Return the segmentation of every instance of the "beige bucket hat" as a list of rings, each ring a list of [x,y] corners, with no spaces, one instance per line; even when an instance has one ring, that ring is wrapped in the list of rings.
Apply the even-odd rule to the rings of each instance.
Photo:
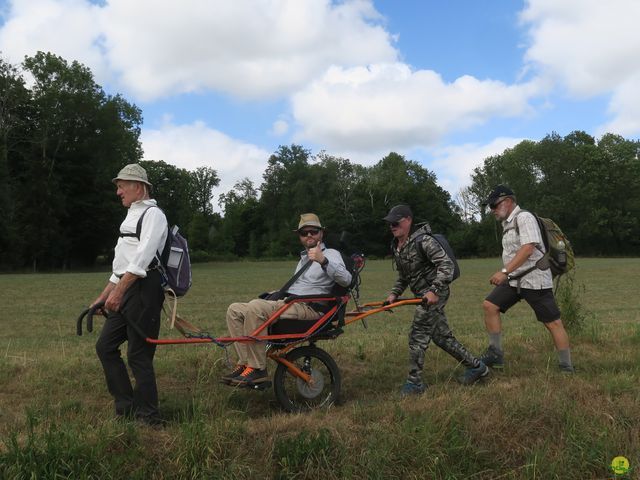
[[[147,172],[141,165],[137,164],[128,164],[120,170],[117,177],[113,178],[112,181],[115,184],[118,180],[135,181],[144,183],[150,186],[153,186],[148,180]]]
[[[317,215],[312,213],[306,213],[300,215],[299,225],[297,229],[292,231],[296,232],[304,227],[308,226],[312,226],[321,229],[325,229],[321,224],[319,219]]]

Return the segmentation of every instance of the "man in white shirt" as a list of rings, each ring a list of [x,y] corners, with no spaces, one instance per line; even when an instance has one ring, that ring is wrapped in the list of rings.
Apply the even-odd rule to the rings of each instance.
[[[296,231],[305,250],[301,254],[301,258],[296,268],[296,272],[302,269],[307,262],[312,262],[287,290],[289,294],[301,296],[306,295],[325,295],[330,293],[336,283],[344,287],[350,286],[352,275],[346,268],[339,251],[325,247],[323,240],[323,228],[317,215],[310,213],[301,215],[298,227]],[[223,383],[241,386],[249,386],[268,381],[265,344],[258,342],[249,343],[237,342],[234,345],[238,358],[237,366],[222,378]],[[285,300],[270,300],[258,298],[246,303],[233,303],[228,307],[226,319],[229,332],[232,337],[238,337],[250,335],[274,313],[285,304]],[[321,317],[323,313],[314,309],[309,303],[300,302],[294,304],[280,316],[284,319],[314,320]]]
[[[560,371],[564,373],[574,373],[570,352],[569,338],[560,318],[561,314],[554,297],[551,269],[542,270],[536,267],[536,263],[544,254],[544,245],[539,226],[533,214],[522,209],[517,205],[514,193],[511,189],[503,185],[497,185],[484,203],[489,206],[496,219],[502,222],[503,230],[502,244],[503,248],[503,268],[492,275],[489,281],[495,287],[484,301],[485,324],[489,337],[489,347],[480,358],[485,364],[494,368],[503,368],[504,358],[501,341],[501,315],[523,298],[533,310],[537,318],[547,329],[550,333],[558,354]]]
[[[128,208],[127,215],[120,227],[120,236],[116,244],[111,276],[105,288],[92,305],[105,302],[106,321],[96,345],[96,351],[104,369],[108,390],[114,398],[116,415],[135,418],[151,425],[157,425],[162,422],[158,410],[158,397],[153,362],[155,345],[147,343],[139,331],[152,338],[158,338],[160,326],[160,315],[164,298],[164,291],[160,272],[154,267],[158,261],[157,257],[165,246],[168,230],[166,216],[150,196],[151,184],[143,167],[137,164],[129,164],[122,169],[113,181],[123,206]],[[127,359],[135,380],[135,388],[131,384],[128,372],[120,353],[120,346],[128,341]],[[137,228],[138,222],[145,211],[141,224],[138,238]]]

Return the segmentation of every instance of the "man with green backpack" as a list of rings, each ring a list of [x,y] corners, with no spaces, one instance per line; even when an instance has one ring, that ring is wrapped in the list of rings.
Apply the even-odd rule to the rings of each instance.
[[[561,372],[571,374],[575,371],[571,360],[569,338],[561,319],[561,315],[553,293],[553,273],[561,273],[570,267],[567,261],[568,241],[559,241],[551,247],[547,238],[550,234],[548,224],[556,225],[547,219],[540,219],[532,213],[521,209],[517,204],[514,192],[507,186],[497,185],[483,204],[488,205],[496,219],[501,221],[503,229],[502,243],[503,247],[502,259],[503,267],[492,275],[489,281],[495,287],[483,302],[486,329],[489,337],[489,347],[480,358],[487,365],[494,368],[502,368],[504,364],[504,356],[502,346],[501,315],[523,298],[533,310],[537,318],[550,332],[559,357],[559,367]],[[569,260],[573,261],[572,255]]]

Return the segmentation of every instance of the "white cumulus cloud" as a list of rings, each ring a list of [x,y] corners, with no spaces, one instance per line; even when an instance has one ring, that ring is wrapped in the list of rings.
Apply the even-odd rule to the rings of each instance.
[[[462,189],[471,184],[471,174],[476,167],[482,166],[485,159],[492,156],[502,154],[505,150],[513,147],[525,139],[521,138],[499,137],[485,144],[470,143],[461,145],[452,145],[432,150],[433,159],[430,163],[430,169],[436,173],[439,185],[454,195]]]
[[[413,71],[403,63],[392,63],[350,68],[331,67],[324,77],[292,96],[293,115],[300,129],[298,133],[299,138],[321,144],[330,150],[358,150],[369,153],[382,149],[403,150],[414,147],[434,145],[450,132],[481,124],[494,117],[525,116],[530,110],[528,100],[540,91],[540,85],[534,82],[517,85],[507,85],[499,81],[479,80],[470,76],[463,76],[448,84],[435,72],[428,70]]]
[[[215,90],[246,98],[284,95],[291,89],[299,88],[333,64],[350,65],[380,61],[394,61],[397,56],[391,36],[375,22],[381,19],[370,0],[354,0],[336,3],[326,0],[186,0],[176,2],[149,0],[108,0],[97,6],[86,0],[9,0],[4,25],[0,31],[0,50],[14,62],[38,50],[51,51],[68,59],[79,59],[97,73],[104,73],[105,65],[119,82],[117,86],[139,99],[147,100],[187,92]],[[97,74],[98,81],[106,81]]]
[[[140,136],[144,151],[144,158],[148,160],[161,160],[178,167],[193,170],[201,166],[213,168],[217,173],[221,181],[219,187],[215,190],[214,195],[231,190],[236,182],[246,177],[253,181],[256,188],[262,183],[262,174],[265,170],[270,153],[254,145],[239,142],[220,132],[206,126],[203,122],[197,121],[190,124],[176,125],[171,123],[170,119],[165,119],[163,125],[157,129],[145,129]]]
[[[548,76],[561,85],[571,95],[578,98],[586,98],[602,95],[610,95],[609,113],[614,117],[602,130],[612,128],[616,134],[640,134],[640,95],[637,87],[640,76],[640,31],[638,24],[640,17],[640,3],[636,0],[612,0],[608,1],[592,0],[528,0],[527,5],[521,14],[521,21],[529,28],[530,44],[524,58],[543,75]]]
[[[640,71],[635,77],[631,77],[625,82],[619,85],[615,90],[609,105],[609,112],[614,117],[611,121],[601,126],[596,134],[600,135],[610,132],[616,133],[625,136],[640,135],[640,90],[638,87],[640,84]]]
[[[274,122],[272,126],[271,133],[276,136],[282,136],[286,134],[289,130],[289,126],[288,122],[282,119],[279,119]]]
[[[0,28],[0,51],[5,58],[14,63],[20,63],[26,55],[33,55],[38,51],[51,52],[70,61],[76,60],[91,68],[95,76],[105,81],[109,76],[108,68],[101,43],[101,34],[96,30],[101,8],[84,0],[11,0],[4,7],[3,17],[4,23]]]

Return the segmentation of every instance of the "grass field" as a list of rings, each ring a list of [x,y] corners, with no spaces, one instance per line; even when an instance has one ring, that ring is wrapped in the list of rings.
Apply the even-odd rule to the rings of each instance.
[[[366,330],[360,323],[348,326],[341,338],[317,344],[332,355],[342,370],[342,404],[306,414],[286,414],[279,408],[272,390],[257,392],[234,389],[218,384],[218,377],[226,370],[224,349],[213,346],[159,346],[155,361],[162,413],[170,423],[160,431],[134,422],[113,420],[113,406],[93,347],[102,323],[98,318],[95,333],[75,336],[75,318],[103,287],[107,273],[0,275],[0,298],[3,309],[0,336],[0,478],[63,479],[231,478],[236,479],[594,479],[614,478],[609,467],[614,456],[625,456],[633,469],[623,478],[640,478],[640,356],[639,259],[579,259],[575,283],[585,286],[581,299],[589,314],[581,331],[571,333],[573,359],[579,373],[570,378],[559,373],[550,337],[525,305],[516,305],[504,319],[505,371],[493,373],[483,384],[463,388],[454,381],[463,368],[432,344],[427,353],[424,378],[431,386],[422,397],[401,399],[398,393],[407,373],[407,338],[413,306],[370,317]],[[224,314],[228,303],[252,299],[257,293],[280,286],[289,276],[295,264],[291,262],[217,263],[194,266],[194,287],[180,303],[180,313],[214,335],[225,335]],[[488,278],[498,266],[497,259],[461,261],[462,277],[455,283],[447,312],[456,336],[473,352],[479,353],[487,346],[480,303],[489,290]],[[382,300],[394,279],[390,261],[370,261],[363,272],[362,301]],[[177,335],[163,326],[162,337]]]

